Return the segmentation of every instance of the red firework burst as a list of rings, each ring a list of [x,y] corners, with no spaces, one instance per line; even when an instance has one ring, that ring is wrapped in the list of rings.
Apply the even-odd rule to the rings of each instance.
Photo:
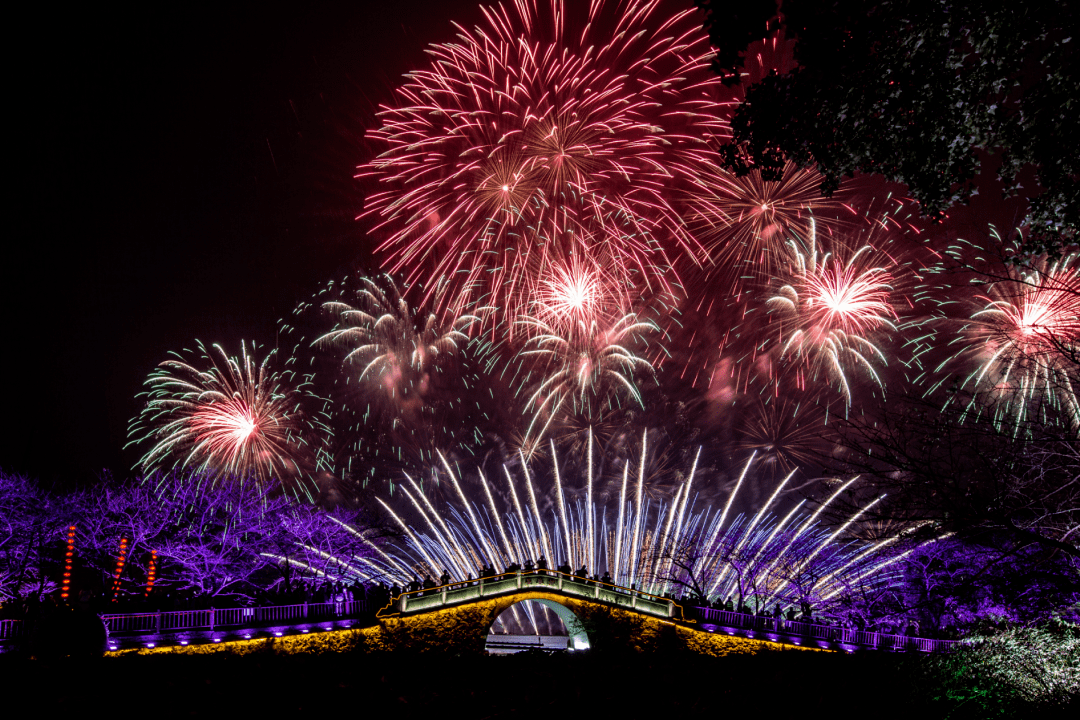
[[[963,383],[1002,401],[994,408],[1001,419],[1009,415],[1023,420],[1040,399],[1063,410],[1070,423],[1080,428],[1080,385],[1075,378],[1080,352],[1080,256],[1070,255],[1056,261],[1041,257],[1028,268],[1008,268],[1006,277],[990,285],[988,293],[973,298],[981,306],[965,324],[962,333],[965,341],[958,355],[978,362]]]
[[[687,229],[675,200],[717,169],[713,139],[727,136],[727,126],[720,118],[719,79],[711,73],[709,41],[691,9],[665,17],[659,0],[577,3],[553,0],[546,4],[524,2],[484,9],[486,24],[471,31],[459,27],[459,41],[431,47],[432,65],[410,75],[392,107],[383,107],[380,127],[368,135],[387,149],[358,172],[375,178],[387,189],[369,195],[365,213],[386,236],[379,249],[392,255],[392,271],[406,270],[410,278],[443,278],[457,286],[461,305],[483,294],[494,295],[489,304],[500,305],[522,284],[530,253],[538,251],[551,223],[558,229],[580,225],[599,238],[617,264],[639,271],[641,282],[666,286],[667,279],[654,270],[671,266],[670,252],[702,258],[701,248]]]

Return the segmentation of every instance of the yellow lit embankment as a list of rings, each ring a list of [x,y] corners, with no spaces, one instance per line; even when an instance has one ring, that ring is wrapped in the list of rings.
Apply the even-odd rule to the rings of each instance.
[[[499,614],[514,603],[529,599],[546,599],[558,602],[571,609],[590,631],[590,639],[594,644],[602,640],[598,633],[606,633],[610,644],[639,652],[646,652],[675,643],[693,652],[714,657],[755,654],[764,651],[819,650],[787,644],[702,631],[689,624],[674,622],[551,593],[533,591],[442,609],[419,615],[387,618],[372,627],[182,646],[128,649],[106,653],[110,656],[172,654],[197,655],[224,652],[239,655],[270,652],[278,654],[312,654],[354,651],[387,652],[397,650],[483,654],[488,629]]]

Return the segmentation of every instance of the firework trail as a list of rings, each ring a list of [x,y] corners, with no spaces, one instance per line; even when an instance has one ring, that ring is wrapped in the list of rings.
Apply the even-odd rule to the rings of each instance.
[[[256,357],[257,347],[242,344],[240,356],[230,357],[218,344],[207,349],[201,342],[197,344],[197,364],[177,353],[177,359],[164,361],[146,380],[146,405],[129,426],[130,444],[147,442],[152,444],[139,463],[144,472],[194,469],[212,478],[231,476],[241,480],[251,478],[263,482],[277,481],[285,485],[297,482],[304,493],[311,494],[308,479],[315,473],[329,468],[325,445],[330,434],[324,401],[310,393],[311,378],[296,374],[291,358],[284,363],[286,370],[275,370],[276,351],[268,352],[261,361]]]
[[[968,408],[974,407],[978,399],[991,400],[996,421],[1023,421],[1044,402],[1064,415],[1072,426],[1080,427],[1080,403],[1077,396],[1080,385],[1080,257],[1074,254],[1055,260],[1040,258],[1027,268],[1009,266],[1003,269],[1002,276],[986,286],[984,292],[976,293],[967,304],[975,309],[969,320],[963,321],[958,338],[951,343],[958,350],[938,368],[960,364],[975,365],[960,382],[960,389],[969,389],[974,393]],[[942,387],[942,379],[931,388],[930,393]]]
[[[874,364],[886,364],[885,354],[874,342],[875,335],[896,330],[898,317],[893,305],[894,260],[879,255],[869,244],[852,251],[841,244],[837,245],[838,253],[826,252],[819,248],[813,221],[811,231],[805,243],[795,238],[789,241],[789,279],[767,303],[779,318],[781,356],[794,358],[803,364],[811,380],[823,375],[838,385],[846,403],[850,406],[852,394],[849,368],[859,367],[879,385],[884,385]]]
[[[363,215],[372,219],[394,271],[406,270],[409,278],[440,278],[451,284],[460,305],[486,294],[513,301],[532,253],[542,252],[551,228],[580,227],[603,243],[618,265],[651,287],[668,285],[655,271],[672,265],[669,251],[702,259],[702,250],[687,227],[676,200],[718,167],[711,140],[728,135],[717,97],[721,82],[709,69],[711,54],[706,35],[691,9],[666,17],[660,0],[576,3],[553,0],[484,8],[486,23],[470,31],[458,26],[458,41],[430,47],[431,66],[410,74],[392,106],[380,111],[381,126],[368,134],[385,151],[359,169],[359,175],[378,180],[382,189],[370,195]]]

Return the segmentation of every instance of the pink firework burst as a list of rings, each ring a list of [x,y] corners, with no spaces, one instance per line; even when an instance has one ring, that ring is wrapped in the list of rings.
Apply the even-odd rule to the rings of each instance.
[[[532,315],[541,320],[548,329],[555,329],[560,332],[569,332],[572,328],[591,325],[605,318],[617,314],[620,308],[625,308],[625,287],[600,265],[581,252],[565,261],[554,261],[545,263],[545,268],[536,272],[536,286],[531,296]]]
[[[501,305],[522,285],[530,254],[541,250],[550,223],[559,229],[581,225],[597,236],[618,264],[639,270],[638,280],[651,286],[668,282],[653,270],[671,265],[671,253],[703,259],[702,250],[683,220],[683,209],[676,201],[718,168],[713,139],[728,136],[726,123],[720,119],[719,80],[709,69],[711,48],[693,9],[667,15],[660,0],[568,2],[553,0],[484,8],[485,24],[470,31],[458,26],[458,41],[431,47],[431,65],[410,74],[392,106],[381,109],[381,126],[368,134],[385,151],[359,169],[359,175],[376,179],[384,189],[369,195],[365,213],[384,237],[380,249],[390,255],[392,271],[407,271],[409,281],[442,279],[456,286],[460,305],[488,294],[488,305]]]
[[[852,367],[862,368],[878,385],[883,385],[874,364],[886,362],[885,354],[875,343],[875,334],[896,330],[897,315],[892,303],[894,262],[890,258],[882,257],[869,244],[852,251],[838,243],[838,253],[823,252],[818,248],[813,221],[807,242],[789,241],[789,279],[767,303],[780,317],[781,355],[798,358],[804,362],[814,377],[823,371],[829,379],[837,383],[847,403],[851,403],[851,386],[847,370]]]

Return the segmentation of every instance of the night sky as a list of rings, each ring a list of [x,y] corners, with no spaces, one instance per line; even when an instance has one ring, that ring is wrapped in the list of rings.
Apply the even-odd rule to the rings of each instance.
[[[6,313],[3,354],[7,418],[0,459],[1,468],[68,485],[93,481],[104,469],[126,476],[139,454],[124,450],[127,424],[140,408],[135,396],[148,373],[171,351],[191,346],[195,338],[237,351],[241,338],[274,345],[278,320],[330,278],[371,265],[371,244],[354,218],[362,207],[362,188],[352,177],[355,166],[371,156],[362,139],[379,103],[389,102],[402,74],[423,64],[426,44],[453,39],[451,19],[471,25],[480,17],[475,3],[401,2],[250,3],[209,11],[186,5],[130,13],[98,7],[56,17],[42,15],[13,33],[25,33],[9,107],[18,117],[8,140],[16,155],[14,215],[18,229],[8,233],[3,283]]]
[[[135,396],[149,372],[173,350],[191,347],[195,339],[222,344],[232,355],[243,338],[274,346],[279,319],[328,280],[374,265],[371,242],[354,218],[362,208],[363,188],[351,175],[371,154],[362,133],[375,125],[374,108],[389,101],[403,73],[424,65],[427,44],[453,40],[452,20],[470,27],[481,18],[476,2],[252,3],[208,12],[186,5],[131,14],[96,7],[57,17],[42,15],[18,30],[23,43],[9,103],[17,129],[8,136],[18,170],[13,174],[15,231],[8,234],[3,283],[6,312],[3,354],[7,417],[0,468],[67,485],[91,482],[105,469],[124,477],[140,455],[124,449],[127,424],[140,408]],[[1005,208],[989,192],[978,200]]]

